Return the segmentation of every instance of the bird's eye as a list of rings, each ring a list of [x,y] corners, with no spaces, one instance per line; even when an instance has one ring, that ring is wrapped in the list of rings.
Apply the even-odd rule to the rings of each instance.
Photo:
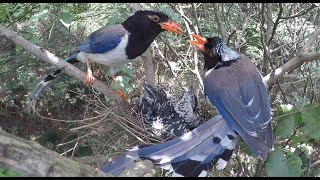
[[[152,15],[154,16],[149,16],[150,19],[155,22],[158,22],[160,18],[159,17],[158,15]]]
[[[211,50],[206,50],[206,53],[211,57],[213,57],[213,54]]]

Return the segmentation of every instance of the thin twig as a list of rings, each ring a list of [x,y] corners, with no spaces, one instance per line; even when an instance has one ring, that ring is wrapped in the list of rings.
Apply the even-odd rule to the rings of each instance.
[[[284,92],[282,88],[281,87],[279,80],[277,80],[277,82],[279,89],[280,90],[286,104],[288,104],[288,102]]]
[[[200,34],[200,36],[204,36],[203,35],[200,23],[199,18],[197,14],[196,5],[196,3],[192,3],[192,8],[194,17],[196,21],[197,26],[198,27],[194,29],[198,30],[198,29],[200,30],[197,32],[195,33]]]
[[[320,160],[317,161],[313,163],[309,166],[309,169],[310,169],[320,164]],[[306,172],[308,169],[308,168],[304,168],[301,172],[302,173]]]
[[[277,26],[278,26],[279,22],[281,16],[283,11],[283,8],[280,2],[279,4],[279,12],[276,20],[273,26],[272,32],[267,44],[268,48],[269,47],[272,40],[275,34]]]
[[[299,12],[291,16],[281,17],[279,18],[282,19],[289,19],[301,16],[305,14],[314,8],[318,7],[317,6],[313,4],[308,8],[303,10],[302,10]]]

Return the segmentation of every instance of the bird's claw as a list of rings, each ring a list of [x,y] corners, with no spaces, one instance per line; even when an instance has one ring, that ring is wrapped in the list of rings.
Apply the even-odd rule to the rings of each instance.
[[[117,94],[126,102],[128,102],[128,96],[124,93],[118,88],[117,89]]]
[[[84,81],[84,84],[87,86],[91,86],[93,83],[95,79],[95,77],[91,74],[93,73],[88,72]]]

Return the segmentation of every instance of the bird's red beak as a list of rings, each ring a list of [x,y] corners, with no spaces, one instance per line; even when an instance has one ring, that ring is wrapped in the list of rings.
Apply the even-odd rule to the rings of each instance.
[[[181,34],[183,31],[182,29],[177,23],[173,22],[162,22],[164,23],[160,23],[161,28],[170,32],[177,34]]]
[[[190,43],[202,51],[206,50],[204,48],[204,44],[208,42],[207,41],[206,39],[201,37],[201,36],[194,34],[192,34],[192,37],[196,39],[195,41],[189,40],[187,41]]]

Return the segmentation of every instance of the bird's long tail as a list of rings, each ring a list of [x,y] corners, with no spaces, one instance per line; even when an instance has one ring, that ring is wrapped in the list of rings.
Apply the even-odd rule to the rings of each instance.
[[[38,97],[48,84],[54,79],[60,75],[61,71],[61,69],[54,69],[44,78],[39,82],[33,90],[31,94],[28,96],[27,101],[27,110],[30,114],[31,108],[31,107],[35,108],[36,101]],[[76,53],[66,59],[64,60],[67,62],[74,64],[79,62],[76,58],[78,54],[79,53]]]
[[[228,126],[222,116],[218,114],[200,126],[189,132],[179,137],[164,143],[142,148],[136,147],[130,150],[110,164],[107,164],[99,169],[104,172],[111,173],[114,177],[124,170],[133,167],[134,161],[140,158],[143,159],[150,159],[154,164],[163,169],[169,170],[172,176],[189,176],[194,177],[201,176],[199,177],[207,176],[209,168],[216,164],[217,169],[223,169],[226,165],[230,158],[239,138],[237,134]]]

